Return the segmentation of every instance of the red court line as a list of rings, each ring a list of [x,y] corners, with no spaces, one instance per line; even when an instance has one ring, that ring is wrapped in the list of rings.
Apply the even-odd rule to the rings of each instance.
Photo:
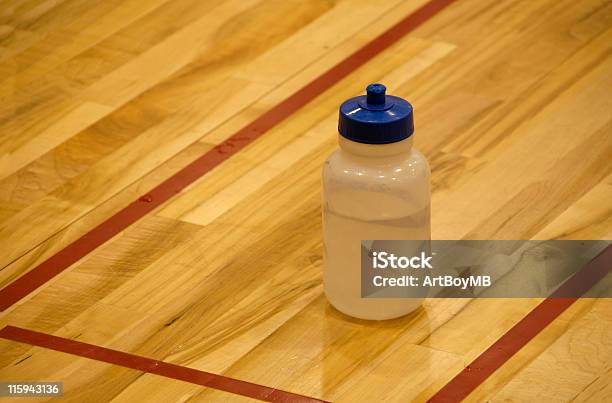
[[[592,260],[563,284],[559,289],[537,306],[500,338],[465,368],[433,396],[429,401],[434,403],[451,402],[458,402],[464,399],[500,367],[568,308],[577,300],[576,296],[582,296],[609,273],[612,269],[612,245],[607,247]]]
[[[431,0],[318,77],[221,143],[182,169],[146,194],[139,198],[105,221],[1,290],[0,291],[0,312],[5,310],[92,251],[163,203],[272,128],[334,84],[364,64],[436,14],[455,0]]]
[[[86,343],[13,326],[6,326],[0,330],[0,338],[28,344],[116,365],[169,378],[183,381],[265,401],[274,402],[325,402],[325,401],[277,389],[191,368],[152,359]]]

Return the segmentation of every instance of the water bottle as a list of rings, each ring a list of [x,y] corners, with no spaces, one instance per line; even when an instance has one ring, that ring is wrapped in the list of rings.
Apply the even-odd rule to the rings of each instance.
[[[413,147],[413,109],[410,103],[399,97],[386,95],[386,87],[381,84],[371,84],[366,89],[367,95],[349,99],[340,105],[338,132],[339,148],[328,157],[323,168],[324,285],[325,293],[331,305],[345,314],[361,319],[382,320],[403,316],[417,309],[422,304],[422,298],[362,298],[361,293],[361,278],[362,240],[429,240],[431,236],[430,225],[430,171],[426,158]]]

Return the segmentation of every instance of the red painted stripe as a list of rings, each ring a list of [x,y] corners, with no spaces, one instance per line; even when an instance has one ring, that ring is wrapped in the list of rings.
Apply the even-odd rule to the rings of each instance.
[[[0,337],[9,340],[32,345],[129,368],[136,370],[187,382],[265,401],[274,402],[325,402],[325,401],[305,396],[212,373],[131,354],[86,343],[12,326],[6,326],[0,330]]]
[[[87,233],[4,288],[0,292],[0,312],[5,310],[80,259],[122,231],[249,144],[337,82],[361,66],[446,7],[455,0],[432,0],[393,26],[296,92],[218,145],[179,171],[146,194],[130,204]]]
[[[599,254],[578,272],[569,279],[557,290],[535,308],[464,369],[432,397],[429,401],[434,403],[451,402],[459,402],[465,398],[499,368],[577,300],[576,296],[582,296],[603,278],[612,270],[612,246],[609,246]]]

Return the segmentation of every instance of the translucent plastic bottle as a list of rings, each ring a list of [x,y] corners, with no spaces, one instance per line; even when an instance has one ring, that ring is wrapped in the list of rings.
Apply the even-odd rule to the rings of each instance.
[[[410,313],[421,305],[422,298],[361,298],[361,240],[430,240],[430,171],[426,158],[413,147],[413,117],[412,106],[405,100],[385,94],[386,87],[378,83],[367,86],[367,96],[361,96],[347,100],[340,106],[339,127],[339,149],[329,156],[323,168],[323,217],[324,239],[324,288],[329,302],[341,312],[358,318],[379,320],[394,318]]]

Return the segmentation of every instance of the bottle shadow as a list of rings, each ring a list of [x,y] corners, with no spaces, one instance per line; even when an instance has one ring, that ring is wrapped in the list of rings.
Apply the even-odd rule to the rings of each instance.
[[[426,309],[422,306],[403,317],[381,321],[357,319],[343,314],[326,301],[322,305],[324,321],[324,349],[320,352],[321,378],[321,395],[329,400],[352,401],[381,401],[381,380],[386,380],[401,387],[401,383],[410,381],[404,378],[403,368],[428,367],[430,358],[422,354],[415,356],[411,353],[412,349],[423,349],[417,345],[430,335],[430,319]]]

